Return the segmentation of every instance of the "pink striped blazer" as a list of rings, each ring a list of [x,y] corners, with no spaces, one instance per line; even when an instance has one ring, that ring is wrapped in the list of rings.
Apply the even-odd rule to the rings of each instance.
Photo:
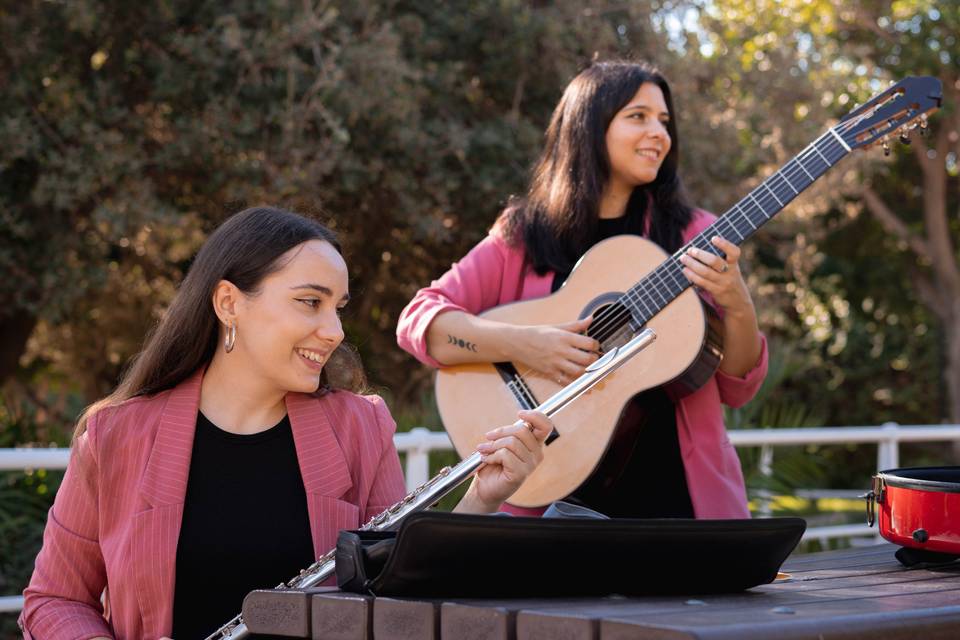
[[[676,403],[678,437],[692,504],[697,518],[747,518],[749,514],[739,458],[726,433],[721,404],[736,407],[743,405],[755,395],[766,375],[768,358],[765,339],[762,335],[762,352],[754,368],[742,377],[734,377],[720,371],[702,388]],[[438,314],[453,310],[477,314],[492,307],[516,301],[542,297],[550,294],[554,273],[536,274],[525,259],[524,248],[510,245],[500,235],[495,227],[488,236],[430,286],[421,289],[403,311],[398,322],[397,339],[400,346],[425,364],[437,368],[443,366],[428,354],[426,336],[430,324]],[[683,235],[685,244],[717,219],[713,214],[698,209]],[[538,514],[543,510],[524,510],[506,504],[506,509],[514,513],[531,515]]]
[[[200,396],[202,371],[173,389],[101,410],[89,419],[87,432],[76,441],[68,469],[51,510],[20,620],[25,638],[75,640],[103,636],[125,639],[152,639],[171,634],[175,561]],[[286,403],[306,493],[314,550],[318,556],[333,548],[339,529],[354,528],[403,497],[405,491],[401,468],[392,438],[396,426],[381,398],[339,391],[319,398],[302,394],[287,394]],[[105,589],[106,611],[100,604]]]

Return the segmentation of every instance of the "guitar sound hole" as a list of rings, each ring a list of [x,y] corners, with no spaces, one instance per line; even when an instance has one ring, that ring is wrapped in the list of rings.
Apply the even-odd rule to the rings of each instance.
[[[604,353],[629,341],[641,327],[635,320],[629,310],[617,301],[612,303],[599,305],[583,315],[583,318],[593,313],[594,319],[587,333],[601,344],[601,349]]]

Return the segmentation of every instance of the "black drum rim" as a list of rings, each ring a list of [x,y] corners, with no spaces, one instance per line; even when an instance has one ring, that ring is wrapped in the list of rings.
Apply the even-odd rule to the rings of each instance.
[[[912,467],[883,470],[875,476],[880,478],[887,487],[891,487],[945,493],[960,493],[960,466],[943,466],[939,467]],[[910,477],[910,474],[932,474],[939,472],[954,472],[958,481],[933,480],[920,477]]]

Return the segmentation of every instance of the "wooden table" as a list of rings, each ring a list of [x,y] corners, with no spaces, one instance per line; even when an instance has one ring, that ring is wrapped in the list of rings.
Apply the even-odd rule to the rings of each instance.
[[[676,597],[484,600],[440,600],[373,598],[326,589],[252,592],[244,604],[244,614],[252,631],[326,640],[555,640],[699,639],[724,640],[825,638],[901,640],[960,639],[960,561],[935,568],[904,568],[894,559],[895,546],[884,544],[848,550],[792,556],[782,568],[791,577],[736,594]]]

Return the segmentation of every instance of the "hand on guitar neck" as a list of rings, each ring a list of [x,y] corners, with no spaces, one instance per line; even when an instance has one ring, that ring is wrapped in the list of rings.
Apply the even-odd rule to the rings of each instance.
[[[583,334],[591,323],[591,318],[555,325],[522,326],[489,320],[458,311],[451,311],[437,316],[430,325],[427,335],[428,351],[433,358],[446,365],[511,361],[538,372],[561,384],[569,382],[582,374],[586,366],[598,359],[599,342]]]
[[[726,255],[726,259],[704,250],[692,247],[679,259],[684,266],[683,275],[697,287],[710,295],[723,312],[725,356],[719,368],[724,372],[734,376],[741,376],[754,367],[762,351],[755,309],[747,286],[739,268],[740,247],[717,235],[710,241]]]

